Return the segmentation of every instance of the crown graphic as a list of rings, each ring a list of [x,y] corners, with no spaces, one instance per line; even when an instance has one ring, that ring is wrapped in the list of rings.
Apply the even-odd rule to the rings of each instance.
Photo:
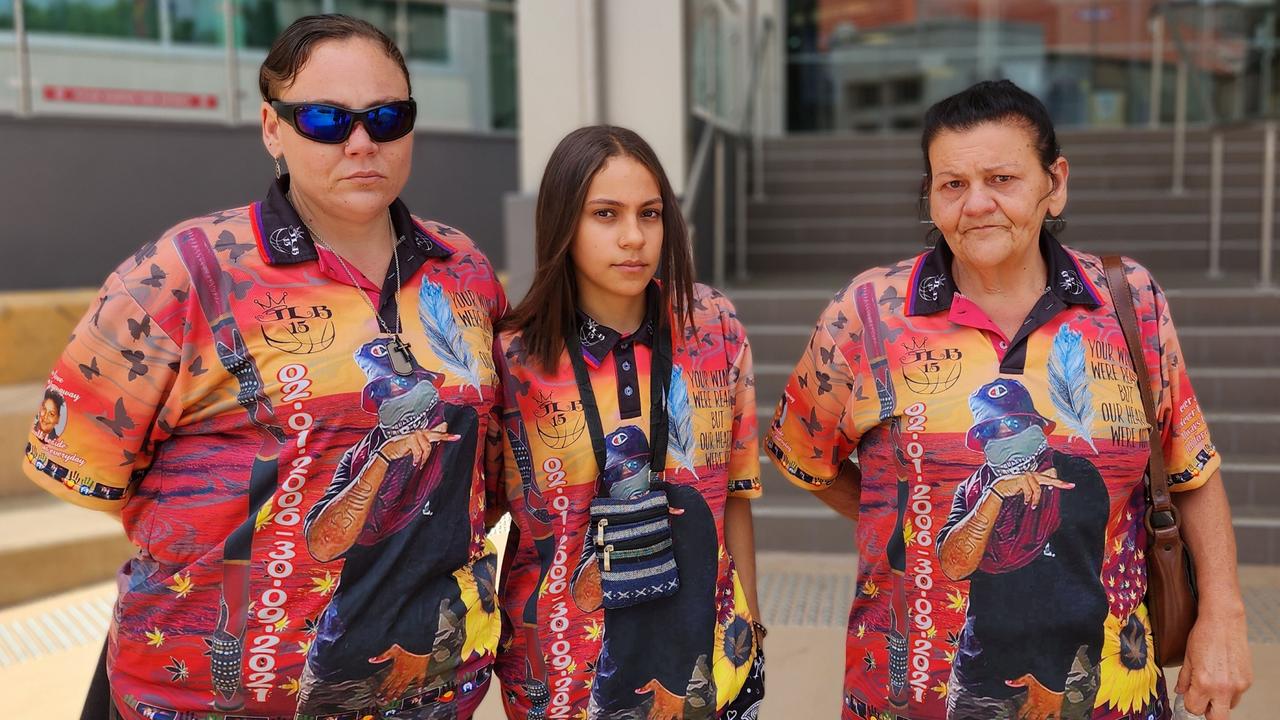
[[[283,292],[278,299],[273,297],[268,291],[265,302],[261,300],[255,299],[254,303],[258,305],[263,311],[272,312],[280,310],[286,307],[287,292]]]
[[[928,342],[928,338],[915,337],[913,336],[910,343],[903,345],[904,350],[909,353],[924,350],[926,347]]]

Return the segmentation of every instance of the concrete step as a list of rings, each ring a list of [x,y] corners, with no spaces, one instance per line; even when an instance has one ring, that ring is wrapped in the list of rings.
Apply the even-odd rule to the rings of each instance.
[[[853,238],[863,242],[900,240],[914,237],[923,239],[933,227],[921,221],[914,211],[908,214],[893,214],[874,216],[847,213],[843,214],[774,218],[756,218],[749,226],[750,239],[753,243],[758,240],[819,242],[824,241],[846,242]],[[1136,241],[1155,241],[1181,244],[1194,243],[1207,253],[1210,225],[1205,212],[1152,213],[1094,213],[1067,217],[1067,234],[1061,238],[1069,244]],[[1243,242],[1256,249],[1259,245],[1261,217],[1255,212],[1232,212],[1223,214],[1221,230],[1224,241]]]
[[[903,192],[918,198],[923,170],[918,161],[903,161],[892,166],[877,168],[851,163],[847,166],[822,169],[794,170],[777,170],[765,174],[765,196],[784,195],[877,192]],[[1072,166],[1070,185],[1071,191],[1111,189],[1132,190],[1136,189],[1167,190],[1171,187],[1172,169],[1170,162],[1138,165],[1113,165],[1100,162],[1096,164],[1084,163]],[[1224,163],[1223,188],[1244,190],[1261,187],[1262,171],[1259,162]],[[1210,164],[1204,163],[1187,163],[1184,172],[1184,185],[1189,190],[1207,190],[1210,185]]]
[[[1275,326],[1280,320],[1280,288],[1260,289],[1252,286],[1256,283],[1256,266],[1250,274],[1231,280],[1231,286],[1197,288],[1189,287],[1188,282],[1175,275],[1157,275],[1168,296],[1172,314],[1179,329],[1196,327],[1253,326]],[[1202,263],[1191,267],[1203,267]]]
[[[1230,368],[1198,367],[1191,365],[1191,379],[1197,396],[1206,413],[1239,414],[1280,414],[1280,368]],[[801,354],[808,337],[808,330],[803,333],[781,336],[786,340],[770,352],[762,353],[757,352],[762,334],[751,334],[758,402],[762,407],[775,402],[780,397],[786,382]],[[1280,440],[1275,440],[1275,446],[1280,449]]]
[[[1206,412],[1215,413],[1257,413],[1266,415],[1280,413],[1280,367],[1273,366],[1240,368],[1201,367],[1191,364],[1190,375],[1195,392]],[[1280,436],[1270,439],[1271,447],[1280,448]]]
[[[880,132],[824,131],[791,133],[783,137],[766,138],[765,142],[766,152],[817,150],[874,149],[878,148],[911,149],[919,150],[921,134],[919,130],[901,132]],[[1162,149],[1170,153],[1175,134],[1170,126],[1154,129],[1136,127],[1123,129],[1063,128],[1056,132],[1058,143],[1065,150],[1076,152],[1091,152],[1097,149],[1134,147],[1154,151]],[[1262,125],[1231,128],[1225,131],[1224,136],[1228,145],[1239,144],[1262,147]],[[1189,125],[1186,130],[1187,149],[1210,143],[1211,129],[1205,125]]]
[[[1258,455],[1254,456],[1243,454],[1224,456],[1222,473],[1232,507],[1262,506],[1280,508],[1280,452],[1269,455]]]
[[[751,201],[748,221],[761,222],[815,218],[916,219],[918,203],[915,195],[889,192],[861,192],[845,194],[821,194],[771,195],[760,201]],[[1096,214],[1111,215],[1143,214],[1158,217],[1166,215],[1180,216],[1193,213],[1207,217],[1210,209],[1209,192],[1199,190],[1178,195],[1171,194],[1167,188],[1130,190],[1076,190],[1073,186],[1068,205],[1068,217],[1084,217]],[[1223,195],[1223,212],[1243,217],[1260,213],[1261,193],[1257,187],[1233,189]]]
[[[765,141],[765,160],[786,159],[820,159],[826,157],[848,160],[854,160],[865,157],[902,157],[905,151],[913,151],[917,158],[921,152],[918,136],[906,138],[893,138],[878,136],[874,138],[853,138],[851,142],[836,136],[826,143],[812,143],[807,138],[794,142],[787,139]],[[1126,136],[1102,139],[1070,138],[1059,134],[1061,150],[1068,159],[1110,157],[1124,160],[1149,157],[1172,157],[1174,150],[1172,139],[1165,141],[1134,140]],[[1230,135],[1224,137],[1224,153],[1227,158],[1259,159],[1264,149],[1264,137],[1259,133],[1255,135]],[[1209,158],[1211,151],[1211,137],[1207,134],[1187,137],[1186,149],[1187,158]]]
[[[43,382],[47,377],[49,370],[65,346],[76,324],[97,296],[93,288],[44,291],[0,292],[0,347],[9,350],[0,354],[0,386],[16,383]]]
[[[1206,411],[1206,418],[1215,444],[1224,457],[1235,455],[1264,455],[1280,454],[1280,413],[1273,409],[1269,412],[1222,412]]]
[[[1269,384],[1277,386],[1276,394],[1269,396],[1274,407],[1280,408],[1280,324],[1265,327],[1247,326],[1214,327],[1194,326],[1179,326],[1178,333],[1184,361],[1192,370],[1198,387],[1210,377],[1222,379],[1228,383],[1261,389]],[[784,324],[748,323],[747,328],[752,344],[754,360],[758,363],[793,363],[811,333],[816,311],[809,320]]]
[[[1220,327],[1189,325],[1184,324],[1177,307],[1173,307],[1172,312],[1178,327],[1178,336],[1186,363],[1192,368],[1209,367],[1267,367],[1280,365],[1280,317],[1276,317],[1276,324],[1271,326],[1238,326]]]
[[[813,149],[822,150],[891,148],[920,150],[920,131],[879,133],[858,133],[845,131],[807,133],[791,133],[784,137],[766,139],[766,152]],[[1172,128],[1077,129],[1065,127],[1056,133],[1060,145],[1065,149],[1080,149],[1091,146],[1120,147],[1141,146],[1153,149],[1171,148],[1174,137]],[[1225,134],[1229,143],[1252,143],[1261,145],[1261,127],[1245,127],[1230,130]],[[1208,143],[1211,131],[1205,126],[1189,126],[1186,133],[1187,148]]]
[[[45,496],[44,492],[27,478],[21,468],[21,459],[25,450],[27,435],[32,426],[45,386],[43,382],[5,385],[0,386],[0,500],[18,497]]]
[[[771,500],[761,499],[754,504],[753,521],[757,548],[762,551],[818,552],[831,553],[849,552],[856,548],[856,523],[838,515],[814,498],[809,498],[803,506],[777,505]],[[778,482],[787,482],[780,478]]]
[[[1200,273],[1188,274],[1180,273],[1157,274],[1157,278],[1165,289],[1180,335],[1193,332],[1232,334],[1235,327],[1274,328],[1280,321],[1280,289],[1260,290],[1249,287],[1254,278],[1250,275],[1224,278],[1220,281],[1207,279]],[[839,290],[846,286],[856,271],[851,267],[848,275],[810,269],[790,278],[780,273],[762,274],[752,277],[747,287],[730,287],[727,292],[733,300],[738,314],[750,331],[755,325],[792,324],[811,328],[817,317]],[[1193,287],[1194,282],[1214,283],[1204,287]]]
[[[136,551],[126,538],[117,518],[64,503],[50,496],[6,500],[0,511],[0,525],[6,529],[0,537],[0,574],[6,581],[0,584],[0,607],[28,601],[111,578],[119,567]]]
[[[918,231],[877,231],[878,238],[869,233],[841,229],[808,231],[776,231],[754,230],[747,260],[748,271],[754,276],[762,277],[774,272],[797,274],[817,268],[847,268],[849,278],[871,267],[890,265],[923,250],[923,234]],[[1068,238],[1069,244],[1080,249],[1098,254],[1121,254],[1138,259],[1159,278],[1188,268],[1207,267],[1207,251],[1201,241],[1126,240],[1076,242]],[[1256,276],[1259,262],[1256,240],[1223,240],[1220,265],[1227,273]]]
[[[1238,561],[1242,563],[1260,563],[1275,564],[1280,563],[1280,506],[1258,506],[1254,507],[1233,508],[1233,524],[1236,536]]]
[[[765,152],[764,169],[766,173],[819,171],[912,169],[923,172],[923,157],[919,149],[882,148],[848,148],[814,149]],[[1146,145],[1127,146],[1119,145],[1113,147],[1091,145],[1063,149],[1069,162],[1072,178],[1078,173],[1109,172],[1119,167],[1150,167],[1163,169],[1167,174],[1172,172],[1173,165],[1171,147],[1154,148]],[[1224,169],[1254,166],[1261,173],[1262,161],[1262,145],[1253,146],[1241,143],[1229,143],[1224,149]],[[1208,166],[1212,161],[1210,144],[1188,144],[1186,162],[1188,166]]]

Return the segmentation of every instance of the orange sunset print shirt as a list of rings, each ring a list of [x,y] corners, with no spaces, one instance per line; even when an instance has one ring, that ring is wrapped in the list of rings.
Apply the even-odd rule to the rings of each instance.
[[[832,481],[842,461],[854,454],[862,475],[857,537],[858,588],[848,620],[843,718],[924,720],[1018,717],[1025,709],[1051,707],[1063,718],[1155,720],[1169,717],[1162,676],[1155,664],[1145,594],[1144,476],[1150,442],[1162,443],[1174,491],[1192,490],[1206,481],[1221,464],[1186,372],[1165,296],[1147,270],[1126,259],[1158,411],[1158,427],[1149,427],[1099,258],[1065,248],[1046,233],[1039,244],[1049,269],[1049,286],[1015,337],[1006,337],[979,307],[956,290],[946,241],[918,257],[862,273],[839,292],[821,316],[790,380],[766,438],[766,453],[795,483],[820,493]],[[1014,476],[1035,477],[1040,493],[1031,499],[1017,491]]]
[[[498,392],[491,355],[493,322],[507,309],[503,292],[488,262],[466,235],[445,225],[414,218],[399,199],[389,207],[401,286],[397,295],[396,267],[377,283],[344,268],[338,257],[317,245],[287,199],[287,175],[261,202],[184,222],[136,252],[111,274],[53,370],[26,451],[26,472],[38,485],[71,502],[118,513],[138,552],[121,570],[108,656],[114,700],[124,718],[419,718],[452,703],[462,713],[482,697],[499,639],[495,554],[484,527],[483,448]],[[408,448],[413,433],[439,427],[458,437],[416,457]],[[396,330],[408,348],[403,353],[388,331]]]

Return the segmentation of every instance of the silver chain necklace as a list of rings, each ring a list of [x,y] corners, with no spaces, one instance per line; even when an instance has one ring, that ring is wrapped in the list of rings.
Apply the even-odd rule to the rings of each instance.
[[[357,281],[354,274],[342,256],[326,243],[308,223],[304,223],[317,245],[333,254],[350,280],[352,285],[372,312],[381,331],[391,337],[389,355],[393,372],[400,376],[406,377],[412,375],[414,365],[409,343],[404,342],[400,335],[402,328],[399,304],[400,294],[402,288],[395,231],[388,213],[388,226],[391,231],[393,256],[391,260],[394,270],[396,292],[393,297],[395,312],[395,330],[389,329],[365,291]]]

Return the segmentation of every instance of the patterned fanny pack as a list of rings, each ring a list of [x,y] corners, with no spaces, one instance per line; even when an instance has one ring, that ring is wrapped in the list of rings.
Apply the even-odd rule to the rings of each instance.
[[[679,590],[680,582],[673,548],[668,499],[664,490],[655,489],[627,500],[597,496],[590,505],[592,541],[599,566],[603,605],[610,609],[622,608],[673,595]]]

